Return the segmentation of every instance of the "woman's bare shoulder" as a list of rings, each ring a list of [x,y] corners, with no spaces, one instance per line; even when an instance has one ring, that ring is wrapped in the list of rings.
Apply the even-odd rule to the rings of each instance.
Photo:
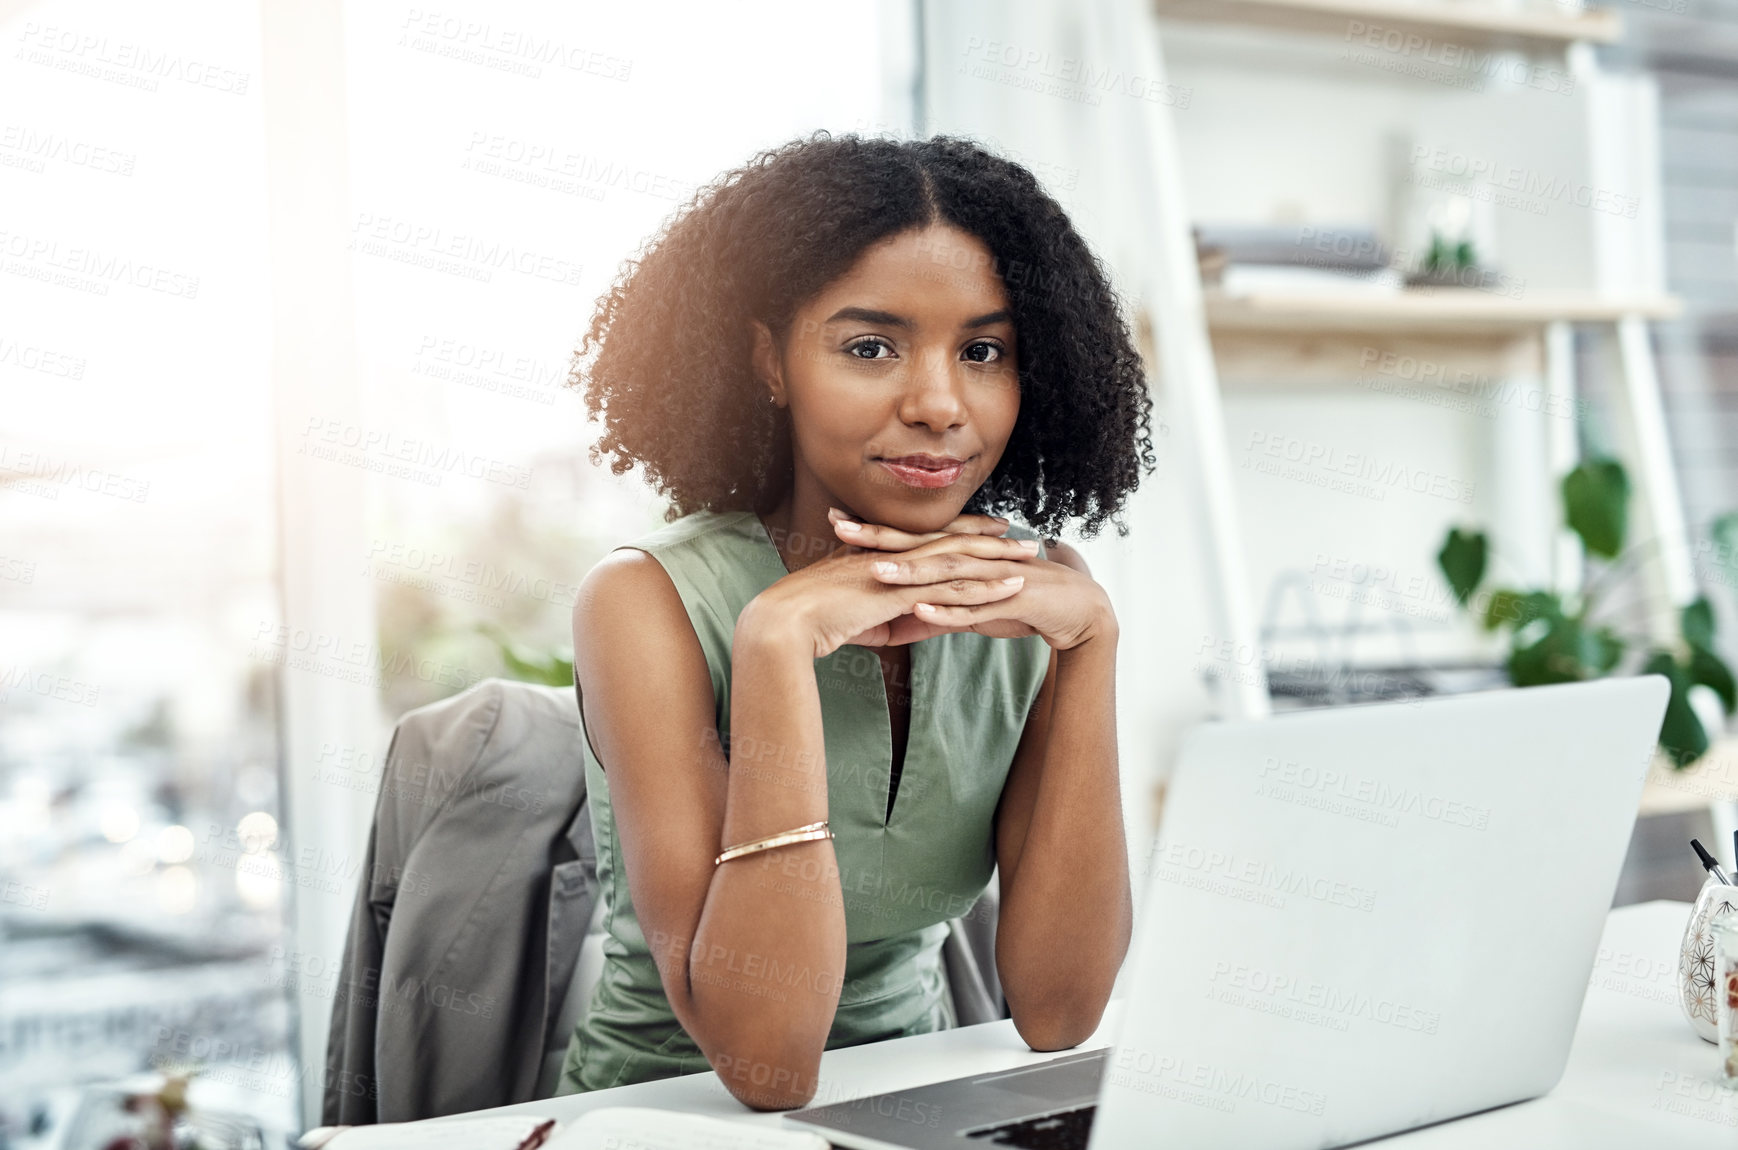
[[[676,586],[660,561],[649,551],[624,545],[607,553],[584,577],[579,586],[573,612],[576,652],[580,650],[582,636],[588,643],[607,642],[617,638],[640,643],[680,639],[685,632],[691,639],[692,630]]]

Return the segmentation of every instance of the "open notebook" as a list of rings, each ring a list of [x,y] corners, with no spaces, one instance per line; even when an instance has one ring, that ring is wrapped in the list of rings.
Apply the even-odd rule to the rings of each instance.
[[[454,1118],[363,1126],[321,1127],[310,1131],[297,1142],[301,1150],[420,1150],[437,1147],[441,1150],[828,1150],[828,1143],[818,1135],[730,1121],[726,1119],[643,1107],[603,1107],[588,1112],[559,1127],[554,1119],[537,1116]]]

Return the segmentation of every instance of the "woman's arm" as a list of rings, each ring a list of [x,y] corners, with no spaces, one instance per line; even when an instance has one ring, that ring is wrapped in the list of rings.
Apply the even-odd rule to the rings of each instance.
[[[811,841],[713,865],[721,844],[737,843],[827,818],[826,764],[811,639],[790,635],[749,606],[738,621],[733,652],[731,707],[732,752],[728,766],[716,735],[715,698],[705,658],[673,583],[652,555],[624,548],[609,554],[584,580],[574,614],[576,669],[583,687],[585,728],[607,772],[615,823],[633,903],[676,1018],[698,1044],[733,1096],[759,1110],[803,1105],[816,1093],[818,1064],[837,1007],[845,955],[845,922],[837,865],[830,840]]]
[[[673,583],[654,557],[633,548],[614,550],[583,580],[574,614],[575,670],[583,689],[586,730],[606,769],[629,890],[674,1013],[736,1097],[755,1108],[780,1109],[806,1104],[816,1092],[819,1061],[836,1012],[844,971],[846,927],[839,872],[831,841],[811,841],[713,865],[720,848],[828,818],[827,766],[814,662],[847,643],[886,645],[920,600],[958,610],[992,606],[1020,593],[1002,578],[1025,569],[1031,554],[1018,541],[995,537],[985,516],[963,516],[950,526],[977,526],[977,531],[947,531],[901,554],[913,563],[970,564],[975,574],[908,586],[887,586],[871,573],[883,553],[849,546],[778,580],[742,609],[733,632],[730,759],[719,746],[715,698],[706,659]]]
[[[1076,1046],[1096,1029],[1129,944],[1132,927],[1132,900],[1120,801],[1115,708],[1116,619],[1108,611],[1092,638],[1065,650],[1052,650],[1049,672],[1031,710],[998,807],[995,832],[1001,896],[996,942],[997,968],[1017,1031],[1033,1050],[1055,1050]],[[1048,557],[1089,576],[1085,561],[1064,544],[1052,544]]]

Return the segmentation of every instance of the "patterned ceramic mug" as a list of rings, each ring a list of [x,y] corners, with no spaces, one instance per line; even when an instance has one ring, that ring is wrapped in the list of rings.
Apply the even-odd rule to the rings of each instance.
[[[1717,1043],[1716,980],[1714,945],[1710,924],[1716,918],[1738,912],[1738,885],[1721,884],[1710,875],[1695,902],[1682,940],[1679,959],[1680,999],[1685,1015],[1698,1036],[1710,1043]]]
[[[1715,1002],[1720,1058],[1721,1082],[1728,1087],[1738,1087],[1738,914],[1716,915],[1712,921]]]

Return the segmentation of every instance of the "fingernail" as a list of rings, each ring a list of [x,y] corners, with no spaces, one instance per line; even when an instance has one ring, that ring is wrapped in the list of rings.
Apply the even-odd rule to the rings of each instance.
[[[897,569],[897,565],[892,562],[877,562],[873,564],[873,570],[878,574],[883,576],[893,574]]]
[[[1001,580],[1001,583],[1008,585],[1016,585],[1024,582],[1024,576],[1013,576]]]
[[[858,533],[861,529],[861,525],[849,521],[837,520],[834,525],[840,530],[849,533]]]
[[[841,511],[835,507],[830,506],[827,512],[829,519],[832,519],[844,515]]]
[[[1035,554],[1039,548],[1039,541],[1030,539],[1019,541],[1021,547],[1026,550]]]

